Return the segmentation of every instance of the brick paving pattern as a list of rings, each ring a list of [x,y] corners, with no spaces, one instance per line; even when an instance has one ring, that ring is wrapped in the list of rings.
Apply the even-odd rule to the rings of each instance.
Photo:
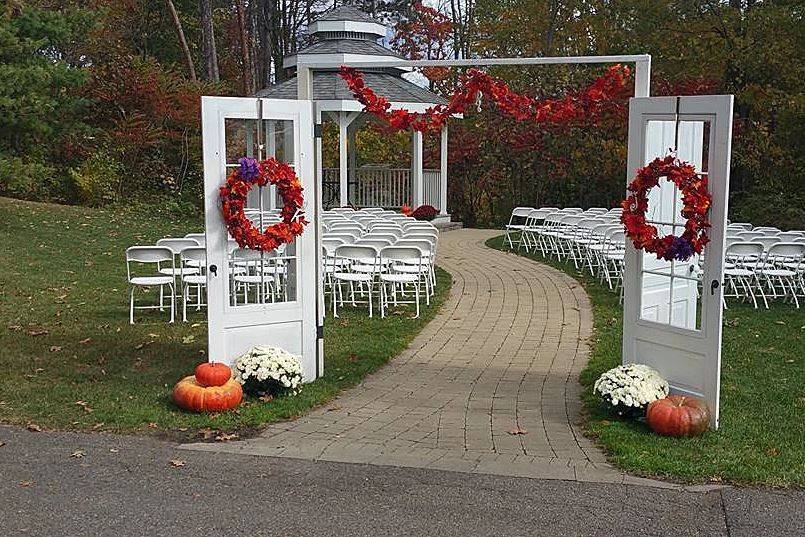
[[[577,282],[564,273],[525,258],[487,248],[483,242],[500,231],[462,229],[441,234],[438,263],[453,275],[452,293],[437,316],[426,326],[407,349],[379,371],[326,406],[296,420],[270,425],[260,437],[227,444],[194,444],[191,448],[248,454],[370,464],[429,468],[480,473],[605,482],[641,482],[612,469],[600,451],[580,433],[579,419],[581,387],[577,379],[588,358],[588,340],[593,325],[589,299]]]

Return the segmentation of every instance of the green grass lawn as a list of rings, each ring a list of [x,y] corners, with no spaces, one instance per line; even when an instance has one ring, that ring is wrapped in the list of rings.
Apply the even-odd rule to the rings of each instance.
[[[267,402],[247,401],[236,411],[214,415],[184,413],[172,404],[170,396],[174,383],[206,358],[206,325],[203,314],[194,313],[188,323],[167,324],[167,313],[139,312],[137,325],[128,324],[128,301],[124,249],[133,244],[150,244],[162,237],[202,230],[201,219],[179,219],[154,207],[94,209],[25,202],[0,198],[0,368],[0,421],[34,427],[155,433],[181,439],[195,438],[201,428],[243,434],[270,422],[295,416],[332,398],[341,390],[356,383],[406,347],[415,334],[431,319],[449,291],[450,275],[440,269],[435,300],[414,320],[410,308],[384,319],[367,317],[365,310],[339,310],[340,319],[327,318],[325,329],[325,376],[306,386],[300,395]]]
[[[592,392],[592,385],[601,373],[619,364],[621,358],[622,312],[616,293],[611,292],[586,273],[580,274],[572,264],[548,263],[578,279],[592,300],[595,331],[591,358],[580,379],[585,388],[586,432],[600,443],[618,467],[641,475],[662,477],[689,482],[715,481],[776,486],[805,486],[805,341],[805,311],[776,301],[767,311],[731,301],[724,315],[722,364],[720,429],[697,438],[671,439],[653,434],[644,423],[614,418]],[[490,247],[504,249],[501,236],[487,242]],[[529,257],[545,261],[537,254]]]

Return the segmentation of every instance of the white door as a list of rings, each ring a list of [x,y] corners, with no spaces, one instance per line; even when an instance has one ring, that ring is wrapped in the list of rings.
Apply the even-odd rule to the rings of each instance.
[[[316,192],[314,182],[312,101],[219,97],[203,97],[202,102],[202,129],[204,156],[205,212],[207,254],[209,360],[230,363],[253,345],[274,345],[301,356],[306,381],[312,381],[320,374],[317,353],[317,319]],[[306,218],[310,223],[300,237],[276,251],[265,253],[240,249],[230,237],[222,219],[219,192],[228,174],[244,156],[260,159],[273,157],[292,166],[304,188]],[[248,195],[247,214],[255,225],[270,225],[281,205],[273,186],[260,189],[255,185]]]
[[[668,380],[673,393],[692,395],[705,399],[712,409],[711,427],[718,427],[722,316],[722,296],[723,262],[729,178],[733,96],[656,97],[634,98],[630,100],[628,158],[628,182],[633,179],[637,170],[656,158],[666,155],[675,148],[678,157],[695,165],[698,172],[706,174],[713,201],[709,216],[712,226],[709,230],[710,241],[702,255],[683,262],[657,260],[655,255],[636,250],[628,241],[625,259],[624,302],[623,362],[644,363],[656,369]],[[650,194],[647,219],[656,225],[661,236],[671,233],[679,236],[684,230],[684,219],[681,215],[681,196],[674,184],[663,179]]]

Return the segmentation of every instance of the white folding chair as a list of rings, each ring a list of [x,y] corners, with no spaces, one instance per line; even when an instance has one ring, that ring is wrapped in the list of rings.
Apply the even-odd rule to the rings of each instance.
[[[350,301],[353,306],[358,305],[355,286],[359,286],[358,292],[363,293],[363,286],[366,285],[369,317],[373,315],[373,291],[376,276],[380,271],[380,267],[377,248],[368,245],[364,246],[358,245],[336,247],[334,254],[334,261],[331,268],[331,281],[333,286],[332,295],[332,308],[334,317],[338,317],[337,308],[338,302],[343,308],[344,300],[342,283],[348,284],[350,292]]]
[[[164,310],[164,295],[162,291],[164,286],[168,286],[170,293],[170,322],[174,323],[175,313],[175,306],[174,277],[160,273],[161,263],[169,263],[170,269],[175,269],[175,259],[173,251],[167,247],[149,246],[134,246],[126,249],[127,280],[130,287],[130,324],[134,324],[134,309],[155,309]],[[135,306],[134,292],[137,287],[147,287],[159,286],[159,305],[153,306]],[[132,263],[143,265],[151,264],[155,265],[157,275],[140,276],[132,275]]]
[[[385,267],[387,271],[379,273],[380,289],[380,298],[381,318],[385,316],[385,312],[390,302],[396,306],[400,304],[416,304],[416,317],[420,316],[420,283],[423,278],[427,278],[427,269],[422,265],[423,253],[419,248],[408,246],[391,246],[379,250],[380,267]],[[414,286],[415,300],[406,300],[397,296],[405,297],[407,286]],[[416,270],[415,272],[410,270],[413,266]],[[389,285],[391,289],[391,295],[389,295]]]
[[[504,244],[508,244],[510,249],[514,249],[514,244],[512,240],[512,236],[517,233],[519,242],[519,236],[522,232],[525,226],[525,220],[530,212],[535,209],[532,207],[515,207],[512,211],[508,222],[505,227],[506,233],[505,232]]]
[[[755,308],[757,308],[757,301],[754,289],[757,289],[762,295],[763,291],[758,276],[758,270],[763,254],[764,248],[762,244],[754,242],[733,242],[726,247],[725,254],[724,283],[724,298],[732,298],[751,299]],[[726,308],[726,299],[724,304]]]
[[[202,307],[206,307],[206,300],[202,301],[202,297],[205,296],[207,280],[205,272],[206,264],[206,249],[202,247],[192,247],[183,249],[180,253],[180,266],[190,266],[199,268],[199,273],[186,274],[181,272],[183,318],[183,322],[187,322],[187,304],[191,297],[190,295],[191,287],[195,287],[196,293],[196,310],[199,311]]]
[[[770,298],[787,297],[790,290],[792,300],[799,309],[798,295],[805,292],[805,282],[803,282],[803,258],[805,258],[805,243],[776,243],[769,248],[765,256],[765,263],[759,268],[758,272],[766,285],[766,289],[770,292]],[[764,292],[764,303],[768,309],[768,303]]]

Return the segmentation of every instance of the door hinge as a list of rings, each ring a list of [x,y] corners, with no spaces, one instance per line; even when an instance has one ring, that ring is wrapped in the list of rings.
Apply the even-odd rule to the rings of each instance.
[[[317,339],[323,339],[324,337],[324,325],[318,325],[317,328],[316,332],[317,336]]]
[[[317,138],[322,138],[322,125],[321,123],[317,123],[315,124],[314,125],[314,137]]]

